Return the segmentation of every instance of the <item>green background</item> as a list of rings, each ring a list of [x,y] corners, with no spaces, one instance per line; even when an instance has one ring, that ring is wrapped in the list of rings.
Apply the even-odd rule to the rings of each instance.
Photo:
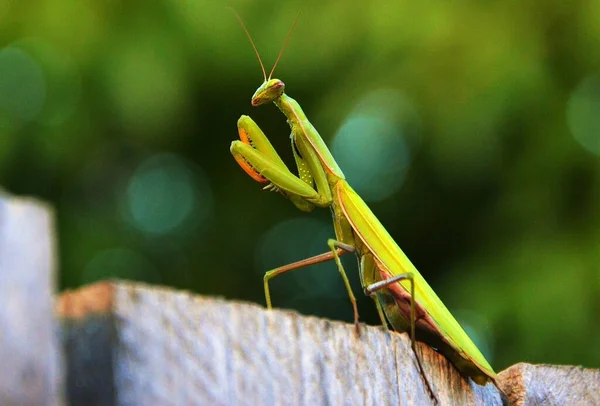
[[[498,370],[517,362],[580,364],[600,368],[600,23],[600,1],[476,1],[432,2],[379,0],[367,2],[231,1],[248,26],[269,70],[298,10],[302,16],[275,75],[286,83],[286,91],[299,102],[332,151],[349,180]],[[143,2],[42,0],[29,2],[5,1],[0,5],[0,185],[13,193],[42,197],[57,208],[61,288],[72,288],[111,276],[177,287],[204,294],[263,303],[262,275],[268,269],[327,250],[326,239],[333,236],[328,209],[302,214],[278,194],[264,191],[239,168],[228,152],[240,114],[249,114],[258,122],[288,164],[293,164],[285,119],[274,106],[250,107],[250,97],[263,80],[258,63],[235,18],[220,1],[180,0]],[[331,263],[276,278],[272,284],[274,305],[350,322],[352,314],[340,277]],[[358,295],[361,320],[374,325],[378,320],[372,304],[360,294],[355,258],[343,259]]]

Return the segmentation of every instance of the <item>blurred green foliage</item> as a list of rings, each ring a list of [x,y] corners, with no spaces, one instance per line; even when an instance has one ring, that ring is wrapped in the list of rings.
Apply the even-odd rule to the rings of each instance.
[[[600,366],[600,105],[600,4],[599,0],[527,2],[493,1],[426,2],[377,0],[363,3],[331,2],[231,1],[249,28],[269,69],[298,10],[303,14],[275,76],[287,82],[287,92],[299,101],[328,144],[337,142],[347,158],[341,167],[356,179],[371,168],[398,171],[361,180],[389,193],[366,201],[459,320],[464,323],[498,370],[519,361]],[[180,0],[149,2],[39,0],[31,2],[7,1],[0,4],[0,185],[15,193],[38,196],[52,202],[57,209],[62,289],[112,276],[143,280],[230,298],[263,303],[262,275],[268,268],[327,250],[326,239],[333,234],[327,209],[304,215],[277,194],[264,192],[238,168],[228,151],[239,114],[252,114],[289,165],[293,163],[285,119],[272,105],[252,110],[249,97],[263,80],[257,62],[236,20],[221,1]],[[272,284],[275,305],[348,321],[352,314],[340,277],[331,263],[279,277]],[[406,148],[380,162],[377,147],[379,131],[397,138],[390,148]],[[377,323],[377,317],[368,298],[359,299],[362,321]],[[353,118],[380,114],[375,127],[362,120],[351,132],[346,126]],[[344,259],[359,294],[355,259]],[[395,94],[396,104],[387,101],[384,94]]]

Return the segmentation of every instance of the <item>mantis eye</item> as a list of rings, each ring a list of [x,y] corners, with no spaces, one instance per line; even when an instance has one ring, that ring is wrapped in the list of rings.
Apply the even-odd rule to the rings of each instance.
[[[285,86],[284,82],[278,79],[271,79],[266,86],[269,90],[273,91],[274,90],[278,90],[284,87]]]

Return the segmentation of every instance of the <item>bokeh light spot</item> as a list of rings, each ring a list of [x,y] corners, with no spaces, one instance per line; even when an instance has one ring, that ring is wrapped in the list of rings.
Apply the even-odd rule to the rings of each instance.
[[[121,40],[115,45],[112,53],[104,68],[107,88],[110,93],[115,111],[125,127],[134,134],[147,139],[155,137],[177,136],[170,131],[166,132],[184,113],[188,95],[186,84],[186,71],[181,51],[181,45],[168,34],[147,27],[137,32],[133,37]]]
[[[161,154],[152,157],[141,163],[129,180],[125,197],[129,220],[137,229],[152,235],[163,235],[181,231],[191,225],[195,225],[204,221],[213,209],[213,195],[206,177],[199,167],[190,165],[178,156],[171,154]]]
[[[405,175],[410,163],[410,151],[405,136],[413,137],[416,133],[416,117],[411,105],[397,92],[389,90],[381,90],[365,95],[335,135],[332,145],[332,152],[353,188],[367,201],[380,201],[386,199],[399,190],[405,179]]]
[[[349,181],[361,196],[368,201],[379,201],[387,198],[399,189],[403,182],[409,160],[408,150],[396,127],[380,118],[374,117],[358,117],[349,118],[337,133],[333,143],[333,153]]]
[[[20,49],[15,47],[9,47],[0,51],[0,114],[5,114],[14,120],[25,121],[31,121],[37,118],[41,111],[44,105],[46,93],[46,86],[43,73],[37,62],[29,55]],[[4,121],[0,119],[0,124]]]
[[[255,269],[262,275],[269,270],[323,253],[328,251],[327,239],[336,237],[330,223],[310,218],[298,218],[278,223],[266,232],[257,248]],[[272,289],[272,293],[278,306],[295,308],[304,313],[317,313],[321,311],[318,298],[335,297],[343,299],[347,297],[340,276],[332,262],[325,262],[276,277],[276,289]]]
[[[586,77],[573,92],[567,104],[567,117],[568,125],[574,137],[578,143],[593,154],[600,155],[600,75]]]
[[[97,253],[86,266],[82,274],[81,279],[81,284],[88,284],[107,279],[114,278],[142,281],[152,283],[157,283],[161,282],[160,276],[150,262],[138,252],[129,249],[121,248],[114,248]]]
[[[76,64],[68,54],[59,50],[50,43],[42,39],[33,37],[21,40],[14,45],[24,51],[38,62],[45,82],[45,102],[37,121],[50,126],[60,124],[70,117],[75,110],[80,99],[81,91],[81,78]]]

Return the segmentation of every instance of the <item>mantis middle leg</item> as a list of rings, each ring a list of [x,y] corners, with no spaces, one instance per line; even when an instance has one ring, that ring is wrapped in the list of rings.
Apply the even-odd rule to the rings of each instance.
[[[334,260],[338,266],[338,269],[343,279],[348,295],[353,307],[354,321],[358,331],[358,322],[359,316],[355,297],[353,293],[347,276],[339,258],[342,255],[347,252],[354,252],[355,248],[353,246],[331,239],[327,241],[332,251],[286,265],[280,267],[267,272],[264,276],[264,287],[266,300],[268,309],[272,309],[269,284],[270,279],[281,274],[291,271],[327,261]]]

